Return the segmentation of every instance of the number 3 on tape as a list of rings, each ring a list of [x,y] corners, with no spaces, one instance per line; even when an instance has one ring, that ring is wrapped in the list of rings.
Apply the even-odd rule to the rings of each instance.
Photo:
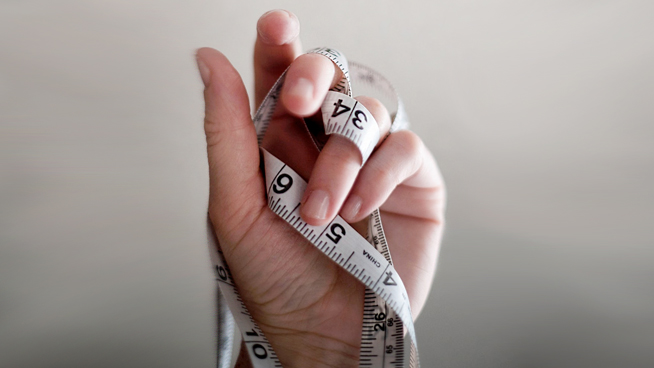
[[[381,222],[379,210],[375,210],[369,218],[367,238],[363,237],[339,216],[325,226],[311,226],[302,220],[299,213],[300,202],[307,184],[297,173],[269,152],[262,148],[263,159],[269,208],[299,232],[317,248],[365,285],[364,310],[359,367],[419,367],[416,341],[409,300],[401,279],[394,269]],[[354,63],[350,67],[344,56],[335,49],[319,48],[309,51],[329,58],[343,73],[343,77],[336,86],[329,91],[321,107],[325,134],[338,134],[352,141],[360,151],[363,165],[371,154],[380,137],[379,128],[372,115],[362,104],[352,98],[350,78],[350,71],[355,80],[367,83],[395,100],[397,107],[391,127],[392,132],[406,127],[408,123],[402,104],[390,83],[382,76],[368,68]],[[254,367],[282,367],[272,347],[242,301],[225,260],[214,237],[210,237],[210,248],[219,287],[240,330]],[[285,78],[285,72],[276,82],[262,103],[253,119],[260,145],[276,107],[279,94]],[[410,343],[409,355],[405,356],[405,340],[407,336]],[[220,330],[220,334],[229,334],[227,330]]]

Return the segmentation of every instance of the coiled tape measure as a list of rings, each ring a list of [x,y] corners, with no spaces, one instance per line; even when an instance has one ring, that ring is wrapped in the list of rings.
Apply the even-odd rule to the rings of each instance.
[[[359,367],[419,367],[416,339],[408,296],[401,279],[393,267],[378,208],[370,215],[367,234],[365,238],[339,216],[325,226],[311,226],[302,220],[299,212],[300,202],[307,184],[295,171],[261,147],[263,159],[269,208],[299,232],[317,248],[365,285],[364,310],[359,361]],[[380,74],[362,65],[353,63],[349,65],[342,53],[331,48],[318,48],[308,52],[324,55],[342,70],[343,78],[329,92],[321,107],[326,134],[339,134],[353,142],[361,152],[363,165],[372,152],[380,137],[379,128],[368,110],[352,98],[351,81],[369,86],[395,101],[397,105],[392,121],[390,132],[408,128],[408,120],[402,103],[391,84]],[[272,347],[242,301],[209,222],[210,251],[220,291],[218,310],[218,368],[230,367],[233,321],[237,323],[254,368],[282,367]],[[263,101],[253,119],[260,145],[276,108],[286,73],[280,76]],[[410,350],[405,357],[405,340],[408,336]],[[224,306],[225,301],[229,308],[229,312]]]

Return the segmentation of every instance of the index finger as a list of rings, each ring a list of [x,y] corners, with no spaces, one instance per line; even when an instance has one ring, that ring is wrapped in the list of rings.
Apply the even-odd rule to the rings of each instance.
[[[284,10],[272,10],[262,15],[257,24],[257,38],[255,43],[254,56],[255,98],[255,103],[257,108],[275,82],[284,71],[302,51],[299,35],[300,27],[298,18],[291,12]]]

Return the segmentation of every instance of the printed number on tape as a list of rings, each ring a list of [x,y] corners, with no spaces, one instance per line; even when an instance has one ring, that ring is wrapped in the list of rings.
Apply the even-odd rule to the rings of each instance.
[[[369,218],[367,237],[363,237],[339,216],[325,226],[311,226],[302,220],[299,213],[300,202],[307,184],[297,173],[265,149],[260,148],[263,156],[268,202],[270,209],[292,226],[317,248],[365,285],[364,310],[359,367],[419,367],[417,345],[408,296],[401,279],[394,268],[382,226],[379,210],[375,210]],[[379,128],[372,115],[366,108],[352,97],[351,77],[357,82],[367,84],[393,99],[397,104],[390,132],[404,129],[409,125],[402,103],[389,82],[378,73],[362,65],[348,62],[339,51],[328,48],[318,48],[309,52],[325,56],[341,69],[344,77],[328,93],[321,107],[325,134],[338,134],[352,141],[360,150],[362,166],[366,162],[380,138]],[[211,256],[220,290],[242,334],[243,340],[254,367],[278,367],[282,366],[263,332],[251,316],[240,297],[215,237],[210,236]],[[276,82],[262,103],[253,119],[260,145],[264,137],[275,109],[285,77],[285,72]],[[405,356],[405,341],[408,337],[409,351]],[[229,329],[219,329],[220,334],[229,334]]]

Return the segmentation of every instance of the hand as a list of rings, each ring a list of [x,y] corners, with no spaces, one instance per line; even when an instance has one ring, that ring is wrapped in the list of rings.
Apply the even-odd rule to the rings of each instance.
[[[267,207],[264,179],[259,168],[260,157],[247,94],[240,76],[224,55],[214,49],[204,48],[197,51],[198,66],[205,86],[205,126],[210,174],[209,214],[222,250],[245,304],[266,335],[284,367],[358,367],[364,287],[361,283],[329,259]],[[362,169],[360,153],[353,144],[339,136],[330,136],[324,149],[319,154],[308,136],[302,118],[316,114],[329,88],[340,79],[340,71],[325,57],[318,55],[300,55],[299,22],[293,14],[283,10],[265,13],[259,20],[254,56],[255,84],[255,101],[258,106],[281,73],[290,65],[277,110],[262,146],[309,180],[301,208],[302,219],[313,225],[327,224],[338,212],[347,221],[354,224],[365,218],[379,206],[395,267],[407,289],[415,319],[425,302],[435,270],[442,230],[445,197],[443,182],[433,157],[415,134],[406,130],[394,133],[380,143]],[[378,121],[383,137],[390,127],[390,117],[382,104],[370,97],[358,97]]]

